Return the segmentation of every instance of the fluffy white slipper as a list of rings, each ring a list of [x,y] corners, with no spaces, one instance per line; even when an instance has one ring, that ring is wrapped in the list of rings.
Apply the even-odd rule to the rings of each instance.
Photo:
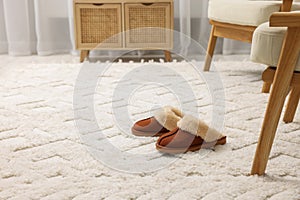
[[[177,126],[182,130],[201,137],[204,141],[209,142],[215,141],[225,136],[222,135],[222,134],[213,128],[211,128],[204,122],[190,115],[185,115],[179,122],[178,120]]]
[[[177,128],[177,122],[182,119],[182,118],[184,115],[180,110],[171,106],[166,106],[162,108],[155,111],[154,113],[154,117],[162,126],[171,131],[172,130],[176,128]]]

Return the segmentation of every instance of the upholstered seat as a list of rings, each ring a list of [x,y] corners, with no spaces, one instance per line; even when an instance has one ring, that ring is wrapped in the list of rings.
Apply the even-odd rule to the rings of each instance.
[[[253,34],[255,30],[259,25],[268,21],[272,13],[280,11],[287,12],[294,10],[300,10],[300,0],[272,0],[274,1],[266,0],[259,0],[261,1],[253,0],[210,0],[209,3],[208,13],[208,17],[212,26],[210,37],[208,43],[206,56],[204,66],[204,71],[209,71],[210,69],[211,63],[213,56],[216,43],[218,37],[238,40],[244,42],[252,43]]]
[[[264,64],[268,66],[272,66],[276,67],[278,63],[279,58],[283,43],[287,28],[285,27],[271,27],[269,26],[269,22],[268,22],[261,24],[254,32],[252,41],[251,54],[251,60],[254,62]],[[295,71],[300,71],[300,56],[296,65]]]
[[[242,25],[253,26],[257,26],[263,23],[268,21],[272,13],[280,11],[281,6],[283,1],[265,1],[243,0],[210,0],[209,4],[208,13],[208,18],[215,21],[226,23]],[[294,3],[291,10],[300,10],[300,3]]]

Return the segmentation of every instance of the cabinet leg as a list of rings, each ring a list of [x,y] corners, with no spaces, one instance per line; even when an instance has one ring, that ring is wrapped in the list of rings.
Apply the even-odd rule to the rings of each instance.
[[[165,59],[167,62],[171,62],[172,58],[171,53],[170,51],[164,51],[165,57]]]
[[[89,56],[89,50],[81,50],[80,55],[80,62],[83,62],[85,59],[86,58]]]

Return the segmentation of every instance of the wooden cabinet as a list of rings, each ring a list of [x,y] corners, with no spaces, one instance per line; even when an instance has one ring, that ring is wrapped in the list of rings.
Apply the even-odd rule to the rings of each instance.
[[[165,50],[166,61],[172,59],[168,50],[172,49],[173,41],[172,28],[173,30],[173,0],[104,0],[74,0],[74,9],[76,33],[76,48],[81,50],[81,63],[88,55],[90,50],[95,49],[142,49],[153,50],[160,49]]]

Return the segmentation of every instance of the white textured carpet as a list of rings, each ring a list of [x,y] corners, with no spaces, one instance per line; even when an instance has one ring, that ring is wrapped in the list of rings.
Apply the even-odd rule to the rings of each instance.
[[[228,144],[216,147],[214,151],[205,151],[204,156],[200,152],[188,153],[161,169],[147,173],[135,173],[121,172],[117,167],[104,165],[89,152],[80,137],[74,121],[73,100],[74,85],[81,66],[77,57],[63,55],[48,57],[23,57],[19,58],[0,56],[0,199],[167,199],[295,199],[300,199],[300,154],[299,150],[300,136],[300,114],[297,115],[294,123],[288,125],[281,122],[276,136],[267,170],[267,175],[262,177],[249,176],[252,162],[268,97],[268,95],[260,93],[262,84],[260,77],[264,67],[247,61],[235,61],[233,57],[223,58],[214,63],[220,73],[225,92],[225,117],[223,133],[228,136]],[[99,126],[113,145],[123,151],[142,155],[157,154],[157,159],[162,159],[166,156],[155,151],[155,138],[136,138],[119,130],[115,123],[111,103],[120,101],[112,97],[115,87],[122,76],[141,64],[115,63],[102,78],[95,92],[95,112]],[[176,98],[164,87],[148,86],[139,88],[131,96],[127,106],[133,121],[147,116],[153,105],[178,104]],[[163,64],[183,75],[194,91],[197,98],[178,103],[188,104],[197,101],[198,117],[210,123],[211,101],[204,84],[186,63]],[[127,171],[136,171],[142,165],[148,165],[146,162],[131,166]],[[96,137],[94,145],[98,145]]]

